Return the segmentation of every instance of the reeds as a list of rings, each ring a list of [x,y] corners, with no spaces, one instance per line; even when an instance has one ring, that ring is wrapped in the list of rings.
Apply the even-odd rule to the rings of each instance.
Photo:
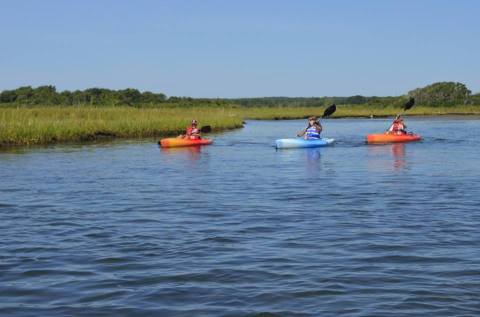
[[[8,108],[0,109],[0,145],[19,145],[42,144],[72,141],[85,141],[108,137],[143,137],[169,135],[174,135],[183,131],[192,118],[198,119],[200,125],[210,125],[214,131],[236,128],[242,126],[242,119],[228,109],[218,108],[161,109],[139,109],[126,107],[104,108],[82,107],[37,107],[33,108]]]
[[[210,125],[214,131],[219,131],[241,127],[244,119],[294,119],[303,118],[313,115],[322,116],[325,107],[274,107],[248,108],[231,106],[221,107],[203,107],[153,108],[107,107],[43,107],[21,108],[0,108],[0,145],[24,145],[95,140],[100,138],[119,137],[139,138],[143,137],[176,135],[182,132],[192,118],[198,119],[200,125]],[[393,116],[402,112],[400,108],[361,105],[357,106],[345,106],[339,105],[332,117],[366,117]],[[480,106],[436,107],[428,107],[416,106],[408,111],[408,115],[445,115],[449,114],[468,115],[480,115]]]
[[[305,118],[313,115],[321,117],[326,107],[264,107],[262,108],[236,108],[235,113],[241,117],[247,119],[254,119],[265,120],[272,119],[276,120],[287,119],[294,119]],[[402,109],[397,107],[390,106],[344,105],[337,105],[337,110],[331,117],[335,118],[348,117],[384,117],[393,116],[402,113]],[[406,112],[405,115],[480,115],[480,106],[468,105],[453,107],[432,107],[416,106]]]

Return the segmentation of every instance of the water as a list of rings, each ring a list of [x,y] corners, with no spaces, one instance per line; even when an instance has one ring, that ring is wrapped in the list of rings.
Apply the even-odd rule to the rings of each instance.
[[[473,118],[408,118],[408,127],[426,137],[422,142],[396,145],[368,146],[363,143],[364,133],[384,130],[388,124],[386,120],[341,119],[324,121],[325,136],[338,139],[334,147],[277,151],[271,146],[276,138],[291,136],[304,126],[304,121],[251,121],[242,129],[215,136],[215,144],[207,147],[161,151],[152,140],[111,142],[106,144],[68,145],[22,149],[0,153],[0,316],[478,316],[480,312],[480,164],[480,120]]]

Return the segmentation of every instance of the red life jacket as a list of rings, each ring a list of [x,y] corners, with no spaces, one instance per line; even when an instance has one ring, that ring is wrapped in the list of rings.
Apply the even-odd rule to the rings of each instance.
[[[191,139],[200,139],[200,136],[196,135],[191,135],[193,134],[197,134],[199,133],[199,129],[195,127],[189,126],[191,127],[187,127],[186,132],[186,136]]]
[[[406,134],[405,127],[405,126],[402,121],[398,120],[394,120],[389,130],[389,132],[392,132],[398,134]]]

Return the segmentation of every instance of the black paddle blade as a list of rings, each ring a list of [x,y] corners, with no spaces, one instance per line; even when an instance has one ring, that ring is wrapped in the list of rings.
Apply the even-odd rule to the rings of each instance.
[[[211,132],[212,128],[211,130],[211,126],[207,125],[208,126],[203,126],[200,128],[200,132],[204,133],[208,133]]]
[[[410,99],[404,106],[404,111],[408,110],[408,109],[412,108],[415,103],[415,99],[414,98],[410,98]]]
[[[323,116],[321,117],[323,118],[327,117],[333,114],[336,110],[336,106],[337,105],[333,104],[327,108],[324,112]]]

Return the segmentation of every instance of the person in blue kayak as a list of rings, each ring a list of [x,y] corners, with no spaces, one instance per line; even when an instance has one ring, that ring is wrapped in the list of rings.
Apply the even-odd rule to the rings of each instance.
[[[308,125],[304,130],[297,134],[298,137],[304,137],[304,139],[309,140],[313,140],[320,139],[320,135],[322,131],[322,127],[318,120],[315,116],[313,116],[308,118]]]

